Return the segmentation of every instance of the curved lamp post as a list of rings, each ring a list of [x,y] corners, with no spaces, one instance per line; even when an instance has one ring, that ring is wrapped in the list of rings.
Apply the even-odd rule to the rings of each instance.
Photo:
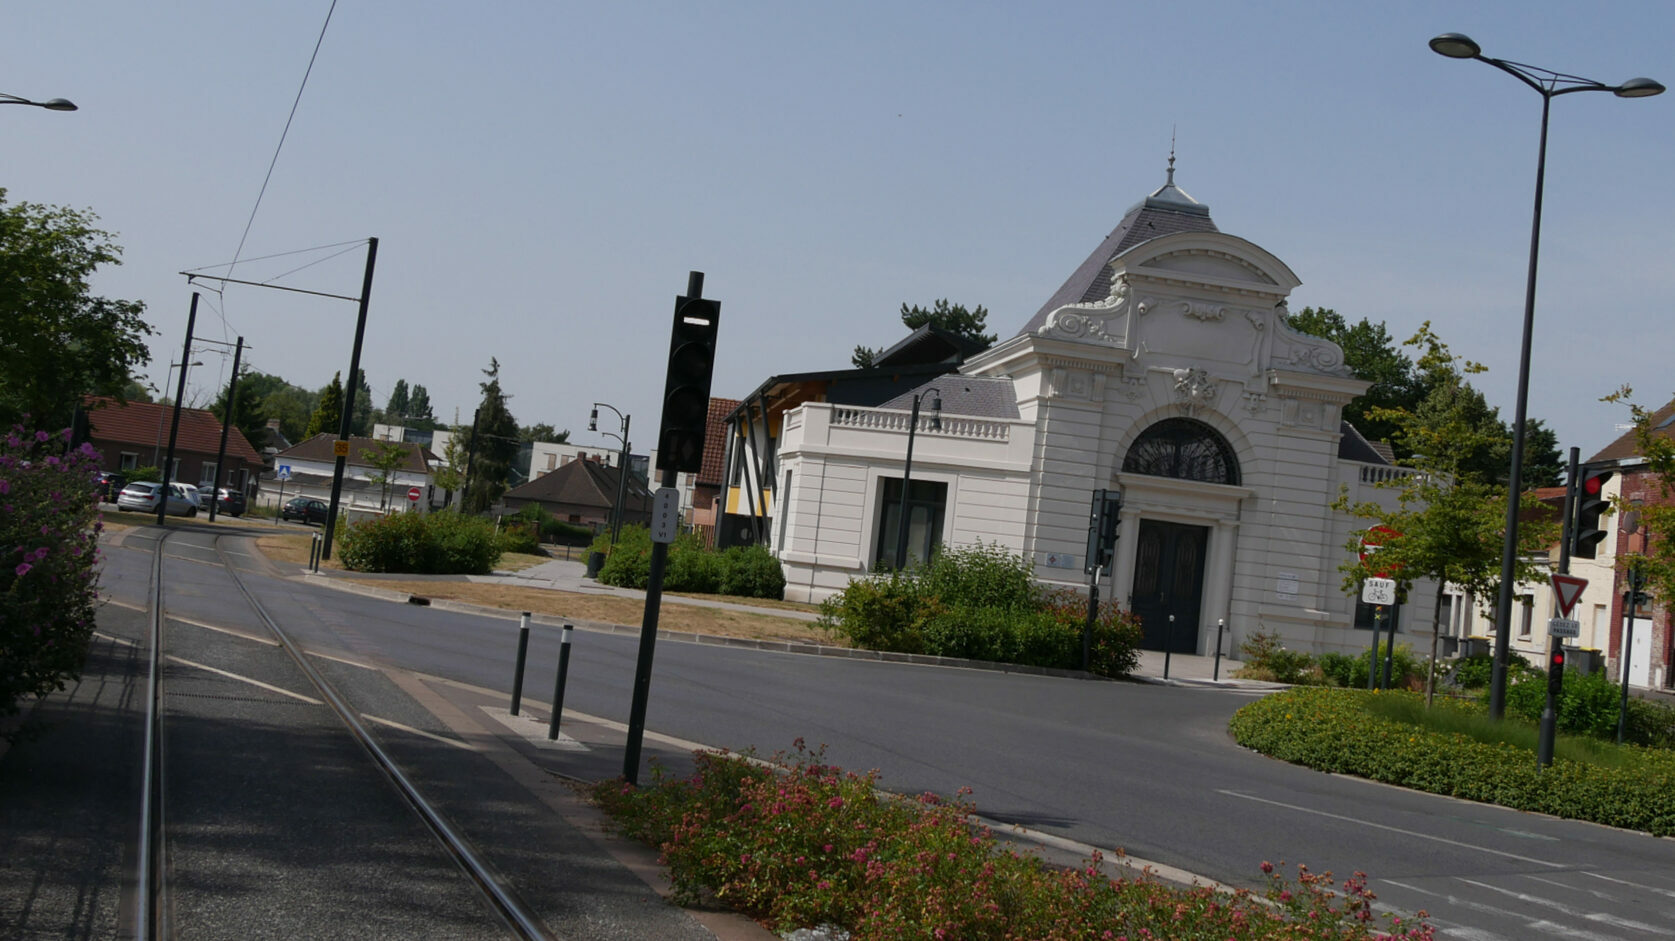
[[[160,459],[161,432],[163,427],[163,418],[164,412],[160,408],[158,425],[154,445],[153,466],[157,466]],[[168,384],[168,378],[175,369],[183,367],[181,363],[170,363],[165,375],[165,388]],[[192,367],[204,365],[203,361],[199,360],[185,365]]]
[[[43,101],[36,101],[5,93],[0,93],[0,104],[11,104],[33,106],[53,111],[74,111],[78,110],[77,106],[71,101],[61,98],[54,98]]]
[[[598,432],[598,410],[600,406],[609,409],[616,414],[621,423],[621,433],[599,432],[617,439],[621,446],[619,457],[619,483],[613,509],[612,530],[611,542],[614,546],[620,532],[628,471],[627,463],[629,449],[628,434],[632,415],[625,415],[613,406],[605,403],[595,402],[590,414],[589,431]]]
[[[1483,56],[1477,43],[1461,33],[1445,33],[1428,41],[1431,49],[1444,57],[1479,60],[1516,77],[1543,97],[1533,216],[1522,333],[1500,583],[1495,615],[1496,639],[1491,682],[1490,714],[1496,720],[1504,716],[1506,680],[1517,547],[1518,509],[1521,489],[1530,360],[1550,104],[1553,98],[1565,94],[1588,91],[1610,92],[1622,98],[1650,97],[1662,93],[1666,87],[1650,78],[1634,78],[1614,86],[1525,64]]]
[[[908,533],[909,491],[913,447],[922,396],[927,393],[932,394],[931,430],[940,430],[940,414],[942,403],[938,389],[931,387],[913,396],[902,484],[902,492],[898,514],[898,527],[895,562],[897,570],[905,569]]]

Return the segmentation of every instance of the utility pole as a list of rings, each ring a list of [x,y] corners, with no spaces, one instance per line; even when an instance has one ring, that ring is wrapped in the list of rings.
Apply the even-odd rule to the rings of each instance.
[[[235,351],[235,356],[228,388],[222,428],[216,460],[216,473],[218,477],[222,475],[226,450],[230,427],[233,421],[236,404],[236,391],[243,344],[243,338],[239,335]],[[217,515],[219,482],[212,481],[211,505],[209,512],[209,521],[214,522]]]

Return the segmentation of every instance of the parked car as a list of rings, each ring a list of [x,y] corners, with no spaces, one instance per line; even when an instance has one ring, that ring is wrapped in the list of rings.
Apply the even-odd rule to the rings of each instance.
[[[317,499],[305,497],[296,497],[287,502],[281,509],[281,520],[299,520],[305,523],[319,523],[323,525],[326,521],[328,508],[325,503]]]
[[[110,471],[101,471],[96,479],[96,486],[101,502],[114,502],[127,483],[125,475]]]
[[[246,498],[243,492],[235,489],[219,488],[217,492],[217,512],[226,514],[241,518],[246,509]]]
[[[164,488],[161,482],[144,481],[127,484],[121,491],[116,500],[119,511],[156,512]],[[170,482],[167,514],[194,517],[199,511],[199,498],[195,487]]]

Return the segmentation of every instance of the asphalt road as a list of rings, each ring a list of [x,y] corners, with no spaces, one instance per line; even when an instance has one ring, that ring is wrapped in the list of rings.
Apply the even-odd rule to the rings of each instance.
[[[650,730],[710,745],[772,752],[798,739],[828,745],[828,760],[852,769],[879,768],[882,785],[895,791],[950,793],[969,786],[981,814],[1103,848],[1116,849],[1227,884],[1258,886],[1260,862],[1306,863],[1312,871],[1367,872],[1382,903],[1400,911],[1430,910],[1444,937],[1476,939],[1551,937],[1593,939],[1675,937],[1675,856],[1670,843],[1647,836],[1396,789],[1285,765],[1236,747],[1225,732],[1226,720],[1251,694],[1224,690],[1078,680],[763,652],[664,640],[658,646],[648,717]],[[380,601],[297,580],[260,578],[250,584],[302,644],[323,652],[339,652],[496,691],[509,692],[518,621]],[[637,641],[632,637],[578,631],[573,650],[566,710],[626,722]],[[537,625],[531,645],[526,695],[549,689],[558,653],[558,629]],[[225,618],[236,600],[184,578],[172,601],[185,617]],[[117,597],[144,585],[143,552],[110,551],[102,587]]]

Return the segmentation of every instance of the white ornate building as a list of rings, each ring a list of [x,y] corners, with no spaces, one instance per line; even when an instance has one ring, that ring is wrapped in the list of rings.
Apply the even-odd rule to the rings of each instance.
[[[1209,652],[1222,619],[1238,640],[1257,630],[1279,632],[1293,648],[1352,651],[1366,649],[1368,611],[1343,590],[1339,570],[1357,521],[1329,507],[1343,489],[1354,500],[1390,499],[1372,485],[1399,472],[1339,417],[1343,406],[1367,386],[1350,376],[1337,345],[1288,328],[1286,298],[1300,282],[1284,262],[1254,243],[1218,231],[1204,206],[1175,186],[1172,168],[1167,183],[1137,205],[1018,333],[877,408],[807,401],[765,423],[775,434],[771,464],[762,464],[770,546],[786,569],[788,598],[820,601],[859,575],[894,564],[909,416],[918,397],[908,496],[909,557],[920,558],[937,544],[999,543],[1033,560],[1040,581],[1084,587],[1091,496],[1096,489],[1120,490],[1124,504],[1114,563],[1100,589],[1142,615],[1150,648],[1161,648],[1173,617],[1173,651]],[[1435,587],[1419,585],[1406,605],[1416,625],[1430,611]]]

